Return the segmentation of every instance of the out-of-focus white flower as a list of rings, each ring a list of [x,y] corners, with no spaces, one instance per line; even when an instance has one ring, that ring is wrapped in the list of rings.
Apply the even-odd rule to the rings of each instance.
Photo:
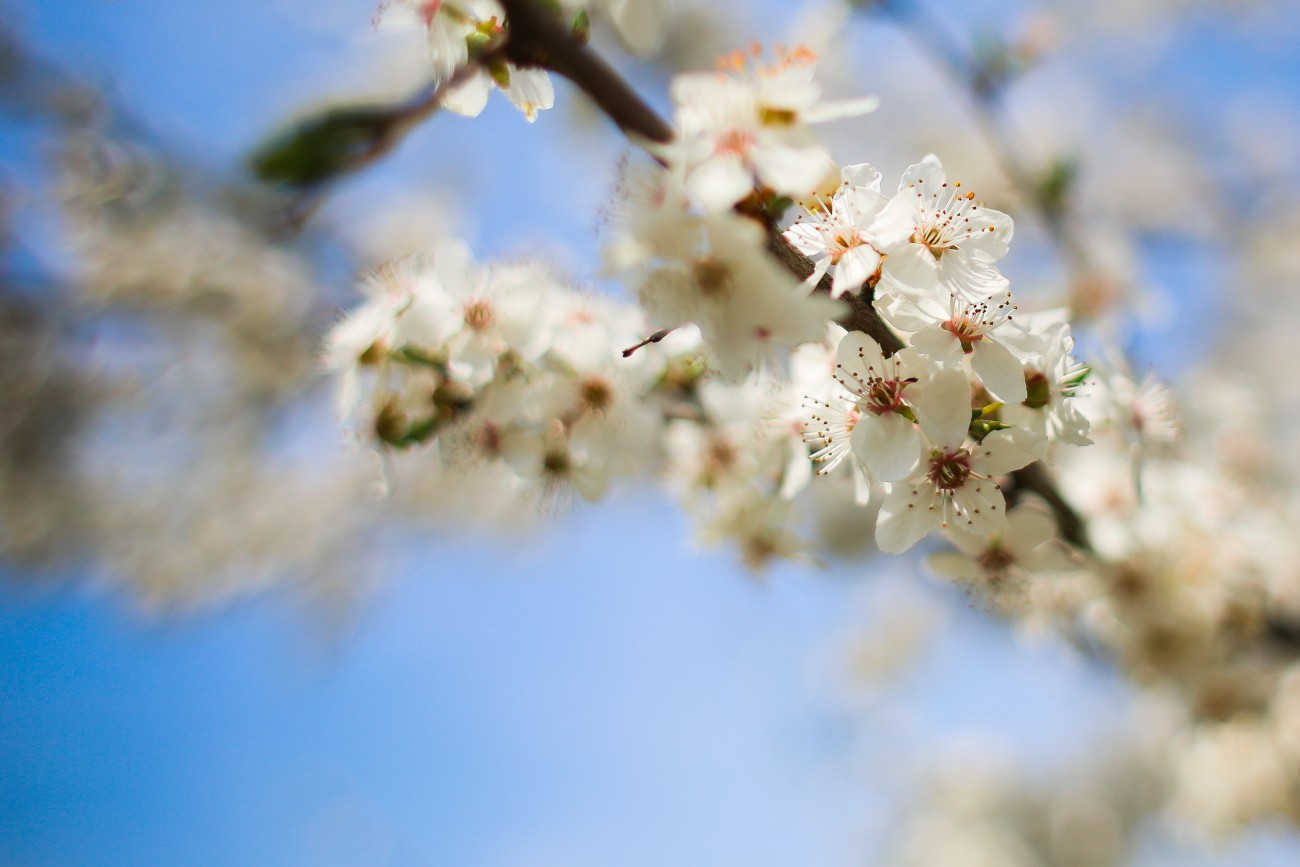
[[[728,540],[738,541],[744,563],[757,573],[776,559],[808,559],[807,546],[787,525],[791,503],[778,497],[756,496],[753,490],[735,489],[725,494],[715,517],[700,530],[700,541],[709,545]]]
[[[474,262],[471,251],[462,241],[443,241],[430,259],[420,264],[411,303],[403,312],[402,329],[405,340],[447,357],[447,367],[457,378],[478,387],[492,378],[498,360],[507,352],[525,361],[534,361],[550,348],[555,329],[554,308],[548,301],[558,287],[541,266],[530,264],[483,267]]]
[[[975,536],[959,531],[950,533],[949,537],[958,550],[932,553],[929,558],[929,566],[941,575],[967,584],[989,594],[995,601],[1005,602],[1008,595],[1019,592],[1030,574],[1043,571],[1064,571],[1078,566],[1055,541],[1057,537],[1055,522],[1047,512],[1037,507],[1022,505],[1009,511],[1005,530],[991,536]]]
[[[469,56],[467,39],[475,31],[478,20],[470,6],[464,3],[445,0],[390,0],[379,7],[375,21],[376,27],[382,30],[401,30],[424,29],[428,45],[434,86],[439,86],[453,76],[457,70],[468,62]]]
[[[452,80],[471,60],[470,43],[476,41],[489,41],[499,37],[506,28],[503,11],[497,0],[392,0],[380,8],[376,24],[384,29],[424,28],[429,45],[434,86],[439,87]],[[491,64],[480,65],[469,71],[441,97],[441,104],[449,110],[473,118],[482,112],[493,87],[500,87],[531,123],[540,111],[554,106],[554,91],[548,73],[540,69],[519,67],[507,62],[494,60]]]
[[[668,239],[656,250],[658,261],[635,286],[653,326],[671,328],[690,321],[698,325],[712,354],[710,358],[723,375],[735,381],[764,363],[782,364],[782,354],[797,345],[820,340],[827,321],[840,315],[841,304],[802,285],[765,250],[763,230],[751,220],[730,214],[715,214],[703,218],[683,217],[686,231]]]
[[[750,194],[756,186],[801,199],[833,170],[829,158],[807,129],[806,124],[869,112],[877,106],[874,98],[837,102],[821,102],[821,86],[815,81],[815,57],[805,49],[795,49],[767,67],[750,63],[761,55],[737,53],[721,61],[724,71],[678,75],[670,88],[676,108],[677,142],[665,151],[669,160],[684,167],[685,187],[691,196],[710,211],[724,211]]]
[[[1210,837],[1221,837],[1254,821],[1283,814],[1294,805],[1294,780],[1270,726],[1242,718],[1221,726],[1205,726],[1188,732],[1176,743],[1174,759],[1176,788],[1171,806],[1173,812]]]

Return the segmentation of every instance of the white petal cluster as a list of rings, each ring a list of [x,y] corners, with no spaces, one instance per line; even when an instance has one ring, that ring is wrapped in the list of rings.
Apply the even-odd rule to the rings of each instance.
[[[986,298],[1004,292],[1008,282],[992,264],[1006,254],[1014,230],[1010,216],[977,203],[975,192],[963,189],[960,181],[949,181],[937,157],[932,154],[905,170],[897,192],[881,212],[878,229],[882,252],[887,258],[881,277],[888,288],[923,292],[940,286],[949,294],[965,292],[977,298]]]
[[[832,297],[838,297],[847,291],[856,290],[870,280],[878,280],[882,261],[878,225],[887,201],[880,191],[881,174],[869,164],[845,166],[841,171],[841,182],[828,201],[816,194],[802,203],[803,212],[784,233],[793,245],[816,263],[813,279],[818,279],[833,266],[835,270],[831,291]]]
[[[1008,511],[1006,527],[1002,532],[985,537],[958,531],[948,535],[957,550],[932,553],[929,559],[930,568],[943,576],[965,584],[992,603],[1004,609],[1020,607],[1031,576],[1039,573],[1068,571],[1079,568],[1079,563],[1069,556],[1058,538],[1055,522],[1045,509],[1029,505],[1022,505]]]
[[[995,478],[1027,465],[1041,455],[1041,440],[1023,428],[993,430],[977,440],[971,435],[970,384],[962,371],[946,367],[936,372],[914,398],[923,438],[923,457],[916,473],[894,485],[882,506],[877,529],[877,541],[883,551],[894,553],[905,551],[933,530],[944,527],[983,536],[1001,532],[1006,524],[1006,502]]]
[[[1004,548],[1008,522],[1000,478],[1046,456],[1050,442],[1087,445],[1089,425],[1074,397],[1087,372],[1069,356],[1074,344],[1063,316],[1041,313],[1022,324],[1012,320],[1016,305],[993,264],[1005,251],[1012,232],[1009,217],[980,205],[947,180],[937,160],[930,156],[906,171],[898,194],[888,202],[880,192],[880,173],[866,164],[846,167],[832,197],[805,200],[804,213],[785,233],[816,264],[815,279],[835,267],[832,295],[871,289],[878,315],[899,335],[906,348],[887,356],[873,337],[851,334],[841,343],[834,378],[844,390],[828,398],[810,398],[811,414],[805,434],[823,474],[849,458],[864,491],[874,484],[887,490],[876,525],[877,545],[885,552],[903,552],[940,527],[975,537],[967,546]]]
[[[710,364],[732,382],[761,367],[783,368],[789,351],[798,345],[822,340],[826,322],[842,312],[840,304],[799,281],[768,252],[765,233],[759,223],[731,212],[701,213],[693,208],[674,171],[646,169],[630,187],[622,225],[607,254],[609,263],[637,294],[654,327],[670,329],[690,322],[698,326],[708,347]]]
[[[773,560],[805,556],[809,546],[793,529],[795,499],[807,488],[812,472],[805,443],[805,420],[800,398],[808,389],[825,390],[829,371],[833,368],[835,346],[843,330],[831,324],[827,339],[799,347],[791,357],[789,379],[761,370],[736,383],[710,378],[695,383],[698,416],[670,422],[665,443],[668,483],[697,524],[701,542],[735,541],[748,567],[759,570]]]
[[[662,372],[648,356],[624,360],[619,350],[643,333],[645,325],[633,310],[575,292],[551,278],[544,268],[534,265],[478,266],[462,243],[448,241],[427,258],[410,259],[378,269],[362,283],[370,299],[330,333],[326,364],[342,373],[343,410],[369,429],[367,437],[394,449],[434,441],[449,464],[496,462],[508,467],[518,490],[543,492],[569,486],[587,499],[601,498],[613,478],[643,471],[655,453],[660,415],[642,399]],[[361,391],[369,391],[369,400],[362,406]]]
[[[685,187],[690,196],[712,212],[724,211],[751,195],[758,188],[800,200],[815,189],[834,167],[806,125],[868,112],[877,106],[874,98],[824,103],[820,84],[815,80],[815,56],[805,49],[795,49],[764,66],[760,50],[723,59],[717,72],[677,75],[672,84],[678,139],[664,156],[683,170]]]
[[[475,60],[474,50],[499,38],[506,28],[504,12],[497,0],[391,0],[378,11],[377,24],[381,29],[424,29],[429,48],[434,86],[443,86]],[[495,61],[470,68],[443,96],[441,104],[450,111],[474,118],[482,112],[494,87],[501,89],[530,122],[536,119],[538,111],[554,107],[554,91],[548,73],[540,69],[522,68],[505,61]]]

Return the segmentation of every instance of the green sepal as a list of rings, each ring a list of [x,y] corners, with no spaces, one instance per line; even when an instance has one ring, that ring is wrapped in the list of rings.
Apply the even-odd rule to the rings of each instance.
[[[430,417],[411,426],[399,440],[390,444],[396,447],[403,448],[424,443],[435,434],[439,426],[439,419],[435,417]]]
[[[973,419],[968,429],[968,434],[974,441],[982,443],[985,437],[994,431],[1010,429],[1013,425],[989,418],[978,417]]]
[[[586,45],[590,41],[591,31],[591,24],[589,16],[585,8],[581,8],[574,17],[571,24],[571,32],[575,41],[582,45]]]
[[[393,353],[395,360],[406,362],[419,366],[432,368],[441,372],[445,370],[445,364],[441,359],[415,346],[407,345]]]

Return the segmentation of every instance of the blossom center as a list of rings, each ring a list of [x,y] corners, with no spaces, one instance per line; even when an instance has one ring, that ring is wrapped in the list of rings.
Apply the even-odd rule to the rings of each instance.
[[[977,563],[985,573],[993,575],[1004,574],[1015,564],[1015,557],[1001,545],[992,545],[977,558]]]
[[[936,225],[919,227],[912,237],[912,242],[920,244],[926,248],[937,261],[946,251],[957,249],[954,245],[947,243],[941,227]]]
[[[444,0],[426,0],[420,6],[418,14],[426,27],[430,27],[437,15]]]
[[[703,257],[696,260],[692,265],[693,275],[702,293],[707,297],[713,299],[723,298],[730,294],[732,286],[732,277],[730,269],[723,263],[713,257]]]
[[[500,453],[502,446],[502,434],[500,428],[490,421],[485,421],[479,431],[478,444],[484,453],[495,456]]]
[[[583,381],[580,387],[580,398],[583,404],[592,411],[598,413],[603,412],[612,406],[615,395],[614,388],[607,378],[597,376],[592,376]]]
[[[938,490],[950,492],[963,487],[971,475],[970,453],[963,448],[950,452],[932,451],[927,478]]]
[[[763,106],[759,111],[760,122],[765,126],[784,127],[791,127],[797,122],[798,118],[797,114],[793,109]]]
[[[496,313],[492,303],[482,299],[477,299],[466,304],[464,311],[464,323],[472,330],[482,332],[491,327],[496,322]]]
[[[1047,376],[1042,372],[1035,370],[1025,374],[1027,398],[1022,403],[1032,409],[1040,409],[1048,405],[1051,399],[1050,382]]]
[[[974,342],[981,340],[984,335],[984,323],[968,316],[952,317],[941,325],[943,329],[950,332],[960,341],[963,351],[968,353],[972,351]]]
[[[903,405],[903,394],[907,381],[877,379],[873,379],[870,384],[866,397],[867,409],[877,415],[882,415],[898,411]]]
[[[755,143],[756,138],[752,131],[741,129],[733,129],[718,137],[716,147],[716,153],[744,156]]]

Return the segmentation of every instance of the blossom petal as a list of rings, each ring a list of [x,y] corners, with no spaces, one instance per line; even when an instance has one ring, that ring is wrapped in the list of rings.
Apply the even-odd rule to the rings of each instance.
[[[860,506],[865,506],[869,504],[871,495],[871,483],[867,473],[859,462],[851,462],[854,496],[855,503]]]
[[[1019,359],[998,341],[986,338],[975,343],[972,354],[972,367],[983,383],[993,395],[1003,402],[1010,404],[1018,404],[1026,399],[1027,393],[1023,366]]]
[[[946,182],[946,174],[937,156],[933,154],[929,154],[918,163],[910,166],[904,172],[900,181],[899,192],[901,193],[913,186],[920,186],[923,190],[938,189]]]
[[[1006,525],[1005,500],[999,487],[989,479],[979,480],[972,479],[951,493],[955,506],[953,520],[957,525],[954,529],[986,536],[1003,531]]]
[[[448,110],[467,117],[477,117],[486,107],[488,97],[493,85],[488,73],[481,69],[472,73],[461,83],[449,89],[441,99],[442,106]]]
[[[976,583],[982,578],[982,571],[976,562],[965,554],[953,551],[942,551],[931,554],[927,559],[927,564],[930,569],[941,576],[954,580]]]
[[[906,481],[894,486],[881,506],[876,528],[877,545],[882,552],[898,554],[906,551],[927,534],[938,527],[942,519],[942,497],[933,487],[923,483],[914,486]]]
[[[1043,456],[1047,442],[1040,435],[1021,427],[990,432],[980,445],[972,450],[971,469],[980,474],[991,476],[1001,475],[1021,468]]]
[[[619,35],[634,52],[640,55],[650,54],[663,42],[666,22],[669,15],[667,0],[611,0],[606,5],[607,12]]]
[[[809,291],[814,290],[822,278],[830,268],[831,261],[829,256],[818,259],[814,263],[813,271],[803,280],[801,285]],[[832,289],[832,298],[838,297]]]
[[[910,246],[910,239],[916,229],[916,212],[913,195],[909,193],[894,196],[879,211],[866,229],[867,233],[873,244],[883,251],[889,253]]]
[[[848,250],[840,259],[837,265],[831,295],[837,298],[849,289],[857,290],[876,271],[881,259],[880,255],[870,246],[862,245]]]
[[[934,299],[906,291],[883,287],[883,283],[877,287],[876,296],[873,303],[874,307],[889,324],[901,331],[911,333],[946,320],[947,314]]]
[[[917,292],[930,290],[938,284],[939,272],[938,262],[927,248],[920,244],[908,244],[896,250],[889,250],[882,269],[882,278],[907,290]]]
[[[953,365],[959,363],[963,355],[959,341],[953,333],[935,325],[929,325],[914,333],[911,341],[912,347],[922,356],[940,364]]]
[[[836,358],[837,370],[837,378],[848,388],[861,396],[865,396],[854,387],[854,383],[865,384],[869,379],[883,377],[888,369],[881,348],[874,338],[862,332],[855,331],[846,333],[839,345]]]
[[[510,67],[510,83],[505,92],[513,104],[523,112],[529,122],[535,121],[539,110],[551,109],[554,105],[554,89],[548,73],[542,69],[513,67]]]
[[[913,422],[893,412],[878,416],[868,412],[860,418],[851,435],[851,446],[855,454],[866,464],[877,479],[884,482],[894,482],[905,478],[913,471],[920,459],[921,451],[920,437]]]
[[[815,226],[809,223],[801,222],[796,222],[784,231],[784,235],[796,249],[810,257],[827,253],[828,245],[824,234]]]
[[[707,159],[691,172],[686,183],[688,189],[706,209],[715,212],[725,211],[753,190],[752,174],[737,155],[720,155]]]
[[[867,163],[844,166],[841,171],[842,180],[852,187],[864,187],[879,192],[881,187],[882,173],[872,165]]]
[[[971,211],[967,237],[963,238],[960,244],[960,249],[976,258],[988,262],[996,261],[1007,253],[1012,239],[1014,226],[1012,218],[1005,213],[990,208],[980,207]]]
[[[762,182],[779,193],[801,198],[816,188],[829,169],[833,170],[829,158],[821,147],[815,144],[800,145],[774,141],[766,141],[750,150],[750,158],[754,165],[755,172]]]
[[[950,448],[957,448],[965,441],[971,420],[970,386],[964,371],[956,368],[944,368],[935,372],[929,380],[914,384],[908,388],[908,396],[915,410],[923,430],[935,445]]]
[[[970,297],[982,299],[1005,293],[1009,286],[1009,280],[992,265],[966,254],[961,250],[950,250],[937,262],[939,279],[950,291]]]
[[[857,116],[869,113],[877,109],[881,101],[875,95],[848,100],[823,101],[804,109],[800,114],[800,118],[804,123],[811,124]]]
[[[779,494],[783,500],[790,500],[807,486],[813,477],[813,464],[808,458],[808,453],[805,445],[797,439],[791,439],[788,447],[789,453],[788,458],[784,466],[784,474]]]
[[[1009,512],[1007,528],[1003,538],[1005,546],[1018,556],[1035,548],[1056,536],[1056,524],[1050,515],[1041,509],[1022,506]]]

